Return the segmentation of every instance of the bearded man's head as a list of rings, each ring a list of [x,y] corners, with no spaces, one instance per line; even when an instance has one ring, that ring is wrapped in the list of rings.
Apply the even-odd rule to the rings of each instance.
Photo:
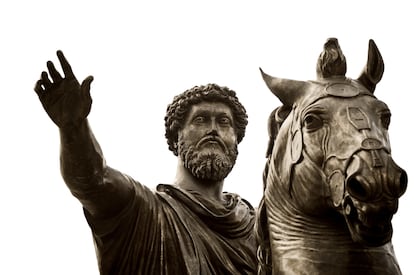
[[[182,159],[185,167],[190,170],[195,177],[205,180],[222,180],[228,175],[235,163],[237,156],[237,144],[232,148],[227,148],[224,143],[217,143],[222,147],[205,151],[201,150],[192,144],[186,144],[186,140],[179,140],[179,132],[182,128],[188,113],[192,106],[202,102],[218,102],[223,103],[230,108],[232,115],[234,124],[233,124],[238,144],[244,137],[247,124],[247,115],[245,109],[236,96],[235,92],[226,87],[222,87],[215,84],[209,84],[204,86],[196,86],[175,97],[172,103],[168,106],[165,118],[166,136],[169,148],[173,153]]]

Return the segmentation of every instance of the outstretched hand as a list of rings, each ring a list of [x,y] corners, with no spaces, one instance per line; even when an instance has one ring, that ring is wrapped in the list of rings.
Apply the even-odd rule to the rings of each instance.
[[[45,110],[54,123],[60,128],[64,128],[78,125],[86,119],[91,109],[92,99],[90,95],[90,85],[93,80],[93,76],[89,76],[83,80],[82,84],[80,84],[73,73],[70,65],[61,51],[57,51],[57,55],[63,71],[64,77],[57,71],[54,65],[51,61],[46,62],[49,74],[44,70],[41,74],[41,78],[36,82],[34,90],[38,95],[41,102]]]

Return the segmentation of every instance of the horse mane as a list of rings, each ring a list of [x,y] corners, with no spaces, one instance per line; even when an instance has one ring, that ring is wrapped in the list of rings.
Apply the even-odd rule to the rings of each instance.
[[[258,262],[258,275],[270,275],[272,272],[272,258],[270,244],[269,232],[267,224],[267,213],[265,201],[265,197],[263,196],[259,204],[255,231],[258,244],[257,254]],[[268,119],[268,129],[269,139],[266,154],[267,161],[266,162],[263,174],[263,190],[266,190],[267,175],[268,177],[270,163],[275,140],[282,124],[291,111],[290,107],[282,105],[272,111]]]

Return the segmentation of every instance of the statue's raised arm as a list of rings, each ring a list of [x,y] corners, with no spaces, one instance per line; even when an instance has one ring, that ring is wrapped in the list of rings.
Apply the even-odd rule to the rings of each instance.
[[[92,75],[85,78],[81,84],[76,78],[69,63],[61,50],[56,52],[64,74],[62,76],[51,61],[47,62],[48,74],[45,70],[41,74],[41,78],[37,81],[34,89],[38,96],[45,110],[51,119],[59,128],[61,139],[61,173],[72,194],[80,200],[89,214],[101,216],[109,216],[122,208],[130,191],[128,186],[117,185],[117,193],[100,192],[100,189],[111,188],[104,185],[104,174],[111,174],[110,177],[118,177],[118,172],[106,167],[102,152],[88,124],[87,117],[91,109],[92,99],[90,93],[90,85],[93,80]],[[91,196],[91,190],[99,191],[99,196]],[[105,203],[107,196],[111,196],[111,204]]]

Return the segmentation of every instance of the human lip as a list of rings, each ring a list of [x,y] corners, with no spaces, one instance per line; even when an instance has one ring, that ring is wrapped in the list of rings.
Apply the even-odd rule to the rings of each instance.
[[[209,136],[202,138],[196,145],[197,148],[199,148],[205,144],[218,144],[222,149],[226,151],[226,147],[227,148],[223,141],[219,138],[212,136]]]

